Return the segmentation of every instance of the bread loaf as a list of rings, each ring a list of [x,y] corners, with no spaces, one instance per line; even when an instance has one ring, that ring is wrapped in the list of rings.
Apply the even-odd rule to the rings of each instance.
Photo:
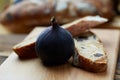
[[[85,32],[87,33],[82,34],[78,37],[75,38],[75,42],[76,52],[73,56],[72,64],[77,67],[83,68],[84,69],[88,71],[95,72],[104,72],[107,68],[107,59],[106,52],[101,41],[100,40],[94,33],[90,32]]]
[[[109,19],[113,17],[114,13],[113,9],[112,8],[112,2],[109,0],[24,0],[19,3],[12,5],[1,13],[0,16],[0,23],[6,27],[6,28],[12,32],[17,33],[27,33],[31,31],[35,26],[43,26],[50,25],[49,19],[50,21],[51,16],[55,16],[58,21],[59,24],[62,24],[67,23],[82,17],[90,15],[99,15],[101,16]]]
[[[71,33],[73,37],[80,35],[80,34],[85,32],[89,30],[89,28],[91,28],[104,23],[107,22],[107,19],[97,16],[89,16],[82,18],[67,24],[63,25],[62,27],[66,29]],[[40,27],[42,28],[37,28],[31,32],[30,36],[29,34],[27,38],[18,44],[13,47],[13,49],[16,53],[21,59],[33,58],[36,57],[35,51],[34,46],[35,48],[35,43],[37,38],[40,34],[40,33],[46,29],[45,27]]]

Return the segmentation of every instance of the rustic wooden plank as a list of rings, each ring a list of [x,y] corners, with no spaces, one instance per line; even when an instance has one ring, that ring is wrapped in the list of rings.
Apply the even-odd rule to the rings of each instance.
[[[0,32],[0,64],[2,64],[6,58],[10,55],[12,51],[12,47],[16,44],[22,41],[26,36],[26,34],[1,34]],[[0,30],[1,30],[1,29],[0,28]]]
[[[22,41],[26,36],[26,34],[10,34],[8,35],[0,35],[0,50],[12,50],[12,47],[16,44]]]
[[[0,66],[6,59],[7,58],[9,57],[7,56],[0,56]]]
[[[114,78],[114,80],[120,80],[120,50],[119,48],[119,53],[117,62],[115,75]],[[120,45],[119,43],[119,47],[120,49]]]

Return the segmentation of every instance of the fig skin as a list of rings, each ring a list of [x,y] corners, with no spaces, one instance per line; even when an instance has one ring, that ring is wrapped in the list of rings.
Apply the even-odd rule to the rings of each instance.
[[[47,28],[38,38],[35,45],[35,48],[37,56],[41,59],[42,63],[46,66],[50,66],[59,65],[66,63],[71,56],[75,53],[75,48],[74,41],[70,33],[66,30],[58,26],[55,21],[51,22],[53,23],[52,26]]]

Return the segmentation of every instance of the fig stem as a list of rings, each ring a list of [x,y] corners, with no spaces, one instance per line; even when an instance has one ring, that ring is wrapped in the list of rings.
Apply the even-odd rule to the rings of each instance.
[[[51,19],[51,21],[53,29],[57,28],[59,26],[56,21],[55,17],[53,16]]]

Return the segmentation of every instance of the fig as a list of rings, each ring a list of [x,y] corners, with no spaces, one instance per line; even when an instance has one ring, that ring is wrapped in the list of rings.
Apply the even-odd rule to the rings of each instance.
[[[71,56],[75,53],[75,46],[73,38],[71,34],[69,33],[71,32],[69,32],[58,25],[57,21],[56,21],[54,16],[53,18],[52,16],[51,21],[52,26],[49,27],[40,34],[35,44],[35,49],[37,56],[41,59],[42,63],[46,66],[50,66],[59,65],[66,63]]]

